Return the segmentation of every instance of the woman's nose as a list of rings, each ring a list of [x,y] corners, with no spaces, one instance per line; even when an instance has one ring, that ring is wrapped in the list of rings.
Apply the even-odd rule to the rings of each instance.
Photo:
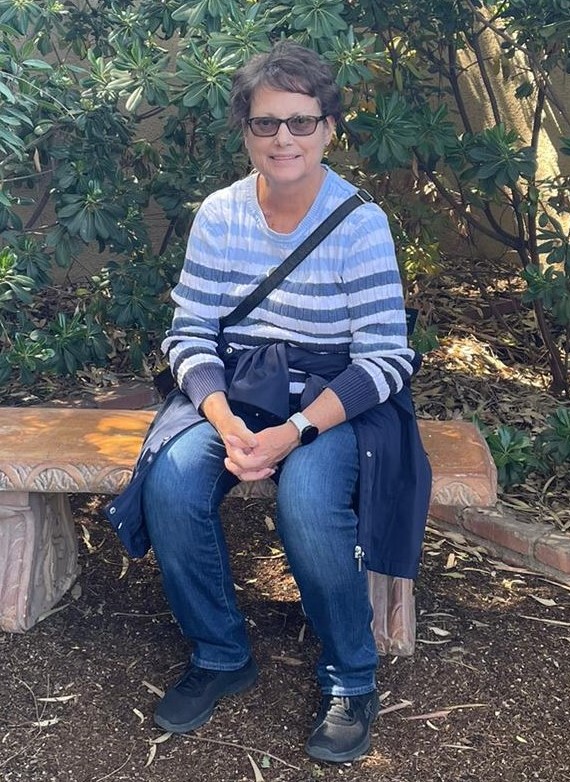
[[[279,127],[276,135],[275,140],[280,144],[286,144],[291,143],[292,139],[292,135],[287,126],[285,122],[282,122]]]

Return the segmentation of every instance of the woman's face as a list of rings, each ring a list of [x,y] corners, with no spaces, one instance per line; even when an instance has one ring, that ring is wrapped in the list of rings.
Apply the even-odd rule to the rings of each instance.
[[[276,135],[271,137],[258,137],[246,126],[244,134],[245,142],[252,164],[266,181],[270,188],[285,189],[290,190],[292,186],[319,188],[322,176],[321,162],[325,148],[330,141],[335,126],[333,118],[329,116],[317,124],[315,132],[308,136],[294,136],[283,122],[280,126]],[[304,94],[281,91],[266,87],[261,87],[254,92],[251,102],[250,117],[267,117],[285,119],[300,115],[321,117],[322,111],[317,99]]]

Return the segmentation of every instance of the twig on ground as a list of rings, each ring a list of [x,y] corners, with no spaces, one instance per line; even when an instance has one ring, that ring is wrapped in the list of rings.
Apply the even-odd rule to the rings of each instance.
[[[192,736],[191,735],[190,740],[208,743],[213,743],[217,745],[238,748],[246,752],[252,752],[263,755],[278,762],[287,767],[295,770],[302,771],[300,767],[296,766],[281,758],[269,752],[253,747],[246,746],[239,743],[204,737]]]
[[[403,717],[402,719],[407,721],[420,720],[428,720],[438,718],[446,718],[452,711],[456,710],[485,707],[485,706],[489,705],[484,703],[467,703],[465,704],[461,704],[446,706],[440,710],[422,714]]]
[[[518,614],[519,617],[530,620],[535,621],[546,624],[551,625],[566,627],[570,627],[570,622],[566,622],[559,620],[549,619],[543,618],[527,615]]]
[[[110,778],[120,771],[130,762],[133,752],[133,745],[125,761],[119,766],[112,771],[107,774],[103,776],[93,780],[93,782],[101,782]]]

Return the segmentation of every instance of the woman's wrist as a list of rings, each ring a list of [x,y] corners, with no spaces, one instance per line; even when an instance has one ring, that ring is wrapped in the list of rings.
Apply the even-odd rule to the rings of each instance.
[[[208,421],[219,431],[231,420],[236,418],[230,409],[225,392],[217,391],[208,395],[203,401],[200,408],[201,412]]]

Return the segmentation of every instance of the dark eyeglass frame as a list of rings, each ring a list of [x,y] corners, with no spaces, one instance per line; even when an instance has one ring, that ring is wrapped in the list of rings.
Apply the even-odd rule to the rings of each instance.
[[[315,133],[319,123],[327,118],[326,114],[318,116],[312,115],[306,115],[298,114],[285,119],[264,116],[252,117],[244,121],[254,136],[266,138],[276,136],[282,124],[285,124],[289,132],[294,136],[309,136]],[[309,132],[298,133],[291,127],[290,123],[294,120],[301,119],[314,120],[314,128]],[[273,132],[269,133],[260,133],[255,130],[253,123],[257,120],[266,120],[277,123]]]

